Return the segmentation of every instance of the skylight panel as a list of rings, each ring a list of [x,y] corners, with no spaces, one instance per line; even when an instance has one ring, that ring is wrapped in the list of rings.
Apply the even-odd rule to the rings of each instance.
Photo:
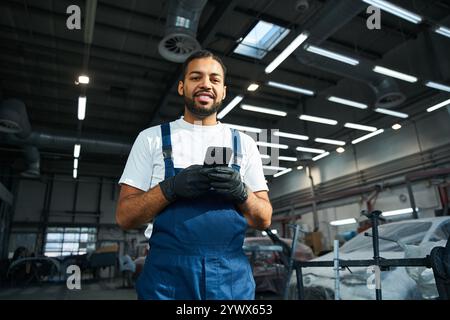
[[[256,25],[239,44],[234,51],[235,53],[247,56],[254,58],[261,59],[278,44],[281,40],[285,38],[290,31],[291,30],[263,21],[259,21]]]

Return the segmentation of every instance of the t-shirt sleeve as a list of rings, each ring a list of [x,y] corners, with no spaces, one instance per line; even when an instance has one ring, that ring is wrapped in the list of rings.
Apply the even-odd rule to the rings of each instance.
[[[151,138],[141,132],[136,139],[131,150],[122,175],[119,181],[119,184],[126,184],[144,191],[148,191],[150,187],[152,174],[153,163]]]
[[[253,192],[264,191],[269,191],[266,181],[263,170],[261,157],[259,151],[255,142],[252,138],[248,136],[244,136],[245,140],[247,154],[248,158],[244,166],[244,174],[243,179],[245,184],[246,183]]]

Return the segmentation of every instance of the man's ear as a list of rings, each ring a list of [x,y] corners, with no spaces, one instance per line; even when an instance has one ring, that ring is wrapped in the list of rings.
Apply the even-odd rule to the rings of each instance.
[[[185,95],[184,94],[184,85],[183,81],[180,80],[178,84],[178,94],[181,96]]]
[[[224,86],[224,91],[222,100],[224,100],[226,97],[226,92],[227,88],[228,87]]]

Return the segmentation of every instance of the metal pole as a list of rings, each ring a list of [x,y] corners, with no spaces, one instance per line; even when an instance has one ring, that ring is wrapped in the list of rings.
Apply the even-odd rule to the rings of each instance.
[[[376,289],[376,300],[382,300],[381,286],[381,282],[379,270],[380,263],[379,248],[378,223],[378,218],[381,213],[382,212],[377,210],[372,212],[371,211],[370,215],[372,222],[372,230],[373,238],[372,236],[373,247],[375,266],[378,269],[375,269]]]
[[[296,225],[290,225],[294,230],[294,232],[291,249],[289,260],[289,261],[285,286],[284,291],[284,300],[287,300],[289,295],[289,286],[292,273],[294,264],[295,255],[299,230],[299,225],[295,224]]]
[[[335,281],[335,300],[340,300],[340,284],[339,265],[339,240],[334,240],[334,261]]]

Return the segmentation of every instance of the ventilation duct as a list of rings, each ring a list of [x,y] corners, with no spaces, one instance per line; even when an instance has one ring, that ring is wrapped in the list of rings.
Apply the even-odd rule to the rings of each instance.
[[[360,59],[360,64],[356,67],[348,66],[342,63],[315,55],[304,50],[304,45],[294,52],[297,58],[300,63],[328,72],[334,73],[344,77],[356,80],[368,84],[374,93],[375,97],[370,104],[375,107],[386,108],[391,108],[399,105],[405,101],[406,97],[399,89],[396,80],[374,73],[371,68],[372,66],[371,62]],[[308,45],[320,46],[323,42],[352,20],[356,16],[366,9],[368,5],[360,1],[336,0],[328,2],[319,13],[316,19],[304,28],[309,31],[311,36],[308,40]]]
[[[29,138],[31,134],[31,128],[26,110],[25,104],[21,101],[17,99],[8,99],[3,101],[0,107],[0,132],[6,133],[14,137],[19,141],[22,141]],[[21,173],[22,176],[31,178],[40,177],[40,155],[38,150],[35,146],[22,144],[27,165],[27,169]]]
[[[21,101],[17,99],[8,99],[3,101],[0,107],[0,132],[15,134],[18,138],[25,139],[30,135],[31,131],[29,120],[27,115],[26,108],[25,104]]]
[[[206,4],[207,0],[169,0],[168,14],[167,18],[165,35],[159,44],[158,49],[162,57],[170,61],[178,63],[183,63],[192,53],[201,49],[200,45],[196,39],[196,34],[201,14],[203,9]]]

